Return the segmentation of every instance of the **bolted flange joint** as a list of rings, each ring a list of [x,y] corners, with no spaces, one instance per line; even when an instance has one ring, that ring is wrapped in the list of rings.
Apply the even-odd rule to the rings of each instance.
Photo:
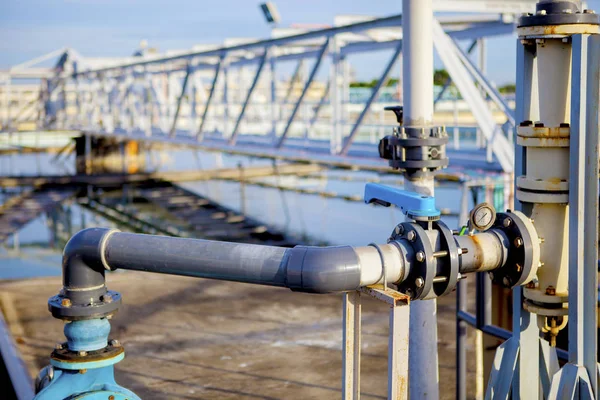
[[[402,241],[408,247],[413,249],[411,255],[407,260],[408,275],[398,286],[398,290],[408,295],[413,299],[427,299],[446,295],[454,290],[459,279],[459,271],[461,250],[453,238],[451,230],[441,221],[419,221],[415,222],[403,222],[395,228],[390,237],[390,241]],[[436,238],[434,244],[431,240],[432,236]]]
[[[449,163],[446,153],[446,145],[448,142],[448,136],[444,127],[418,127],[402,126],[403,121],[402,116],[402,107],[386,107],[385,109],[395,113],[400,126],[394,129],[394,134],[387,136],[380,140],[379,147],[379,154],[381,158],[389,160],[389,164],[392,168],[405,170],[408,174],[415,174],[427,171],[434,171],[447,167]]]

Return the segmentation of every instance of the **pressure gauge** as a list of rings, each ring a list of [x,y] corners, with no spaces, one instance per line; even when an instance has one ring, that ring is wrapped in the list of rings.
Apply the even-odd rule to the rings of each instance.
[[[476,229],[480,231],[484,231],[490,228],[493,224],[495,220],[496,216],[496,212],[494,208],[491,204],[487,203],[480,203],[471,210],[470,217],[470,221],[472,229]]]

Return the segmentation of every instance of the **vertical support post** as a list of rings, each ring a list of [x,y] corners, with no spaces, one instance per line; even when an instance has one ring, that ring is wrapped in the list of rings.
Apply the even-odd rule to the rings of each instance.
[[[409,327],[406,323],[410,318],[411,312],[410,308],[403,302],[398,302],[390,306],[389,317],[389,333],[388,356],[388,399],[399,400],[408,400],[409,389],[406,378],[410,378],[409,373]],[[429,398],[429,394],[425,394],[422,398]],[[415,395],[410,393],[411,398]]]
[[[342,360],[343,367],[342,400],[360,400],[360,361],[361,339],[361,293],[357,291],[343,293],[343,300],[343,362]]]
[[[404,119],[405,126],[414,127],[430,127],[433,122],[433,17],[432,0],[403,0],[403,44],[404,48],[403,71]],[[409,378],[409,391],[411,399],[439,399],[439,385],[437,340],[436,299],[418,301],[411,304],[409,360],[411,371]],[[434,196],[434,179],[430,173],[425,172],[421,174],[406,174],[405,189],[426,195]]]
[[[346,55],[342,55],[341,61],[342,73],[342,119],[345,124],[349,117],[350,86],[349,78],[350,72],[350,67]]]
[[[598,282],[597,271],[598,243],[597,239],[598,225],[598,132],[600,57],[600,36],[580,34],[572,36],[572,78],[569,193],[569,324],[569,362],[586,368],[593,393],[597,395],[597,290]]]

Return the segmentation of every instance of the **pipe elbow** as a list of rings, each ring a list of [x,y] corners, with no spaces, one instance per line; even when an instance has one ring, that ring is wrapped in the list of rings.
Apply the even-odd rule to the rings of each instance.
[[[314,293],[328,293],[355,290],[359,288],[361,283],[361,270],[359,257],[351,246],[317,247],[297,246],[289,251],[286,266],[286,286],[295,291]]]
[[[67,243],[63,251],[62,265],[63,271],[63,288],[60,294],[49,299],[49,309],[55,317],[69,320],[93,318],[114,313],[120,304],[120,295],[115,292],[107,291],[105,284],[105,272],[109,267],[105,260],[104,251],[108,239],[116,230],[97,228],[90,228],[77,232]]]
[[[110,269],[106,263],[103,251],[107,240],[115,230],[100,228],[89,228],[78,232],[70,238],[63,251],[62,263],[63,271],[63,286],[67,289],[83,290],[103,285],[105,280],[104,273],[105,269]]]

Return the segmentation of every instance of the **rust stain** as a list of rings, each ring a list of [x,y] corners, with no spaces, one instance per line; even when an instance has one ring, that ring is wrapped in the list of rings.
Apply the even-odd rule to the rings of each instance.
[[[471,238],[475,248],[475,251],[473,257],[475,261],[474,265],[478,266],[477,270],[478,268],[479,270],[482,265],[483,257],[483,253],[481,243],[479,237],[476,235],[472,235]]]

